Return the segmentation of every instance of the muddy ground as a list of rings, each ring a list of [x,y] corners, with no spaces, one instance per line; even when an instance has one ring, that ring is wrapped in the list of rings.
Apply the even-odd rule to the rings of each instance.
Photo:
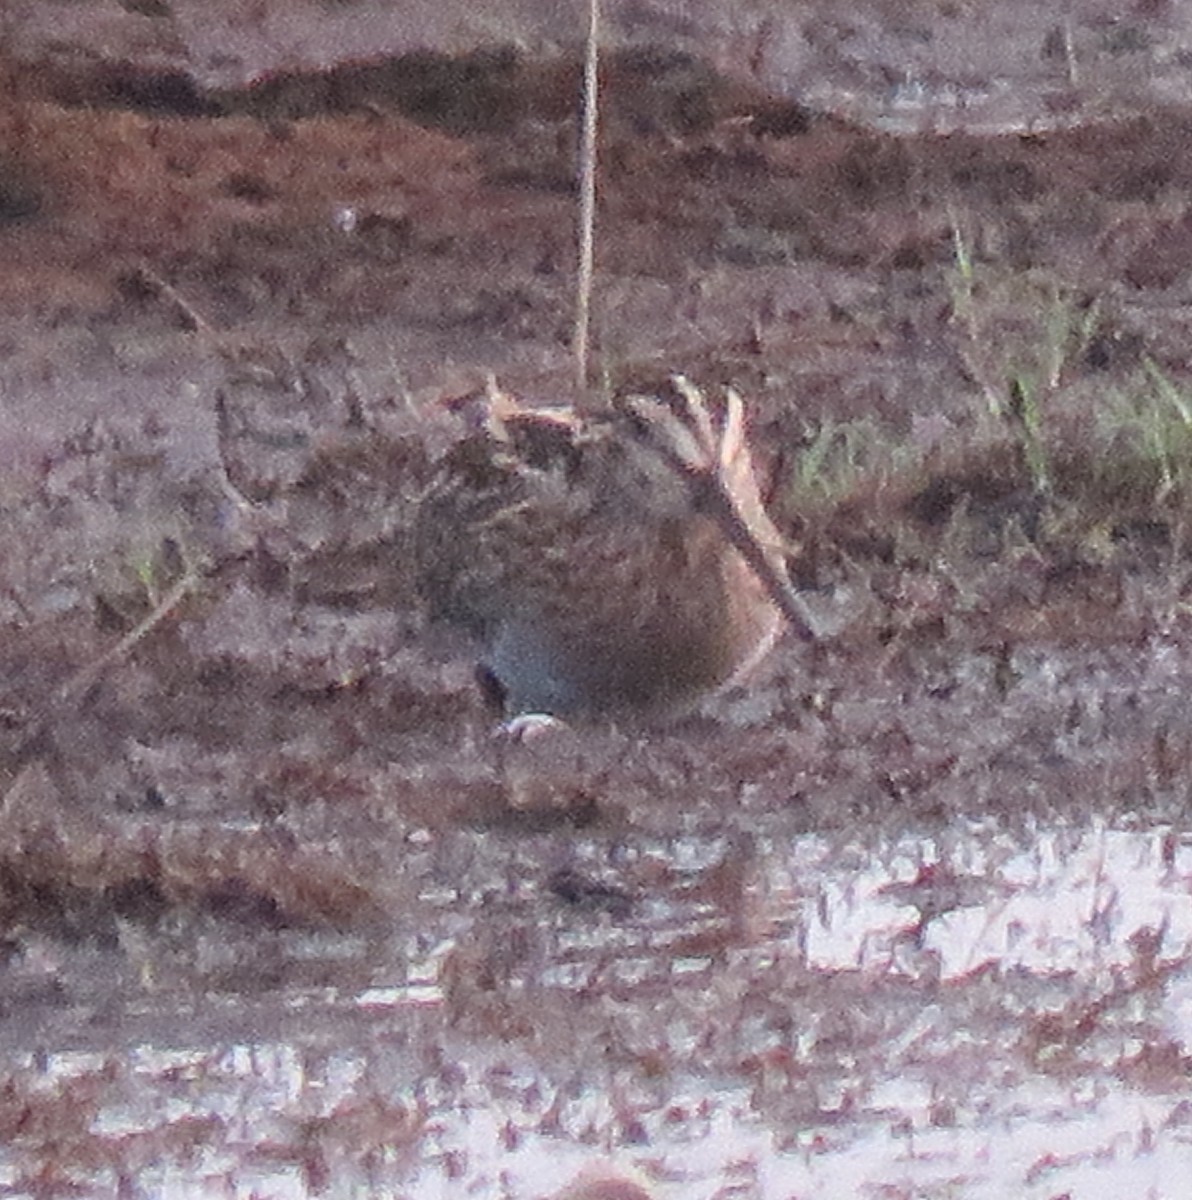
[[[1178,1195],[1192,1168],[1192,835],[1189,830],[1192,373],[1192,106],[1169,100],[1086,114],[1064,40],[1039,45],[1067,96],[1037,128],[896,134],[727,79],[664,48],[609,56],[602,140],[594,371],[604,389],[651,387],[673,372],[744,393],[770,499],[823,636],[810,650],[789,638],[748,683],[670,724],[582,727],[511,747],[475,683],[473,649],[425,626],[407,549],[411,514],[488,374],[528,401],[572,400],[574,58],[497,53],[388,67],[331,87],[292,78],[243,94],[100,88],[110,76],[6,62],[0,133],[0,620],[0,1180],[17,1196],[553,1196],[580,1168],[605,1160],[657,1197]],[[1125,46],[1102,55],[1176,53],[1163,5],[1138,5]]]

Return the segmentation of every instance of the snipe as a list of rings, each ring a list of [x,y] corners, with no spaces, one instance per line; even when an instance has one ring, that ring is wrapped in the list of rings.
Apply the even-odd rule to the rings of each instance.
[[[813,637],[805,609],[785,574],[782,538],[764,511],[745,433],[741,400],[729,390],[716,421],[699,390],[678,376],[666,397],[631,396],[618,400],[611,411],[584,416],[571,409],[531,409],[490,388],[482,427],[449,450],[420,509],[415,537],[418,570],[431,615],[470,629],[484,649],[484,665],[501,687],[507,713],[543,712],[566,718],[630,712],[653,715],[681,712],[705,694],[740,677],[768,651],[786,619],[805,639]]]

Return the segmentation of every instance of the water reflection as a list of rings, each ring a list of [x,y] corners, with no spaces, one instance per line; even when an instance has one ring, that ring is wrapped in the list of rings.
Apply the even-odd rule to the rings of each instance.
[[[26,1115],[8,1129],[0,1176],[13,1194],[35,1194],[28,1181],[51,1159],[90,1195],[129,1194],[112,1162],[136,1163],[136,1193],[163,1197],[340,1195],[552,1197],[594,1159],[636,1170],[656,1197],[934,1195],[1170,1194],[1192,1164],[1192,1109],[1185,1097],[1192,1013],[1192,840],[1163,831],[1131,832],[1092,823],[1013,836],[988,823],[877,844],[768,830],[749,836],[620,847],[615,861],[634,868],[633,906],[626,914],[534,899],[492,883],[530,852],[525,843],[489,844],[490,882],[465,872],[452,898],[441,894],[392,933],[391,960],[348,975],[344,986],[285,990],[265,998],[193,997],[186,1038],[210,1019],[208,1044],[180,1048],[164,994],[141,995],[140,1013],[108,1028],[126,1041],[109,1049],[8,1056],[8,1096]],[[296,956],[317,954],[308,936]],[[442,937],[427,932],[437,911]]]

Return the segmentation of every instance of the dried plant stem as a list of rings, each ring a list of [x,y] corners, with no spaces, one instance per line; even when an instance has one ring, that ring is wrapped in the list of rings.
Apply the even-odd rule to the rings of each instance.
[[[59,705],[68,705],[84,698],[111,668],[123,660],[163,622],[196,587],[200,579],[200,574],[192,569],[174,584],[161,598],[150,613],[114,645],[67,680],[57,691],[54,702]]]
[[[110,670],[130,655],[133,649],[174,613],[177,608],[198,585],[202,577],[198,571],[191,569],[167,591],[149,614],[122,638],[97,658],[76,672],[54,692],[48,703],[35,712],[12,756],[11,769],[17,780],[30,763],[46,754],[48,737],[52,737],[54,730],[67,721]],[[2,796],[2,803],[6,803],[12,788]]]
[[[573,345],[578,389],[583,392],[587,385],[589,374],[589,336],[594,265],[594,241],[598,115],[598,66],[599,0],[589,0],[585,61],[582,95],[582,116],[579,155],[579,197],[577,290]]]
[[[161,298],[173,305],[194,330],[218,348],[221,340],[220,335],[202,313],[172,285],[147,263],[141,263],[137,271],[142,282],[148,287],[156,291]]]

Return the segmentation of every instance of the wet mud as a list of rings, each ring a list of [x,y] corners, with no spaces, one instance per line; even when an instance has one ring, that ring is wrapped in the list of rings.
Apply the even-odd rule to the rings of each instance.
[[[743,393],[768,501],[821,637],[812,647],[787,637],[748,680],[669,722],[605,721],[508,739],[475,675],[476,648],[430,624],[416,585],[410,529],[440,457],[469,432],[473,398],[489,374],[529,404],[572,401],[574,60],[477,59],[331,76],[320,90],[283,79],[248,96],[42,73],[8,62],[0,127],[0,772],[0,1163],[12,1195],[553,1196],[597,1160],[654,1196],[1047,1196],[1099,1187],[1169,1196],[1192,1162],[1187,1089],[1192,1037],[1188,691],[1192,685],[1188,158],[1192,110],[1171,103],[1035,130],[893,133],[726,81],[702,63],[663,54],[610,58],[601,157],[595,367],[605,389],[652,389],[674,372]]]

